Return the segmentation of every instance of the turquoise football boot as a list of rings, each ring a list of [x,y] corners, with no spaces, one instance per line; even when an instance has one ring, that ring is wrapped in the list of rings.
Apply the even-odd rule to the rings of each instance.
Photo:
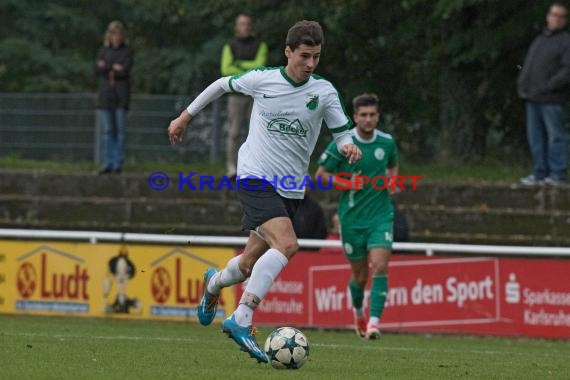
[[[207,290],[207,284],[217,272],[214,268],[209,268],[204,274],[204,293],[202,298],[198,306],[198,318],[200,323],[205,326],[210,325],[214,319],[216,315],[218,304],[219,299],[219,295],[210,294]]]
[[[268,359],[264,351],[259,346],[254,337],[256,331],[254,327],[242,327],[236,322],[233,313],[231,316],[223,321],[221,327],[223,332],[225,333],[237,343],[243,351],[247,352],[253,358],[260,362],[267,363]]]

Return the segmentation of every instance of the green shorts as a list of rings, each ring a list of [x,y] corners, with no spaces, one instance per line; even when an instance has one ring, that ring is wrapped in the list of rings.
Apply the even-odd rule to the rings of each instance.
[[[384,248],[390,250],[392,249],[393,231],[393,221],[379,224],[369,227],[352,227],[345,225],[341,225],[341,239],[343,246],[344,253],[348,260],[361,260],[367,257],[369,251],[373,248]]]

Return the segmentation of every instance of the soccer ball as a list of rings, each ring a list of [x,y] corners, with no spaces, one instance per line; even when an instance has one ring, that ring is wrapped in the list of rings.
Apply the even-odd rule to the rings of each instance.
[[[266,340],[264,348],[268,358],[272,366],[277,369],[297,369],[303,366],[307,359],[309,354],[309,347],[307,338],[302,332],[295,328],[291,327],[280,327],[272,332]]]

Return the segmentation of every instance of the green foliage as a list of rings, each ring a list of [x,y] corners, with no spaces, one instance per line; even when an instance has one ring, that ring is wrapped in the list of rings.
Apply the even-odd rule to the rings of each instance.
[[[352,97],[361,92],[377,92],[382,102],[383,128],[396,135],[404,155],[424,159],[472,161],[492,157],[509,157],[514,160],[527,155],[522,102],[516,97],[516,78],[530,41],[541,29],[549,1],[509,0],[403,0],[398,2],[382,0],[314,0],[308,8],[306,1],[252,0],[233,2],[222,0],[57,0],[46,2],[31,0],[4,0],[0,5],[0,91],[67,91],[95,91],[94,59],[108,21],[119,18],[127,25],[129,42],[135,51],[135,64],[132,72],[134,91],[140,93],[194,94],[219,76],[219,59],[222,46],[231,37],[235,15],[244,11],[254,16],[257,34],[269,44],[269,66],[285,64],[283,45],[288,28],[299,19],[319,20],[325,30],[325,44],[318,72],[335,84],[349,104]]]

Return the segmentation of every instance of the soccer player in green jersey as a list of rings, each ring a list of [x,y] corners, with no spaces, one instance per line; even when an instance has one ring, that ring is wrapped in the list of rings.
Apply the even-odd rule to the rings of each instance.
[[[376,339],[380,337],[379,322],[383,311],[388,289],[387,269],[392,247],[393,209],[389,196],[390,187],[385,179],[398,174],[398,151],[394,140],[390,134],[384,133],[376,129],[379,122],[379,104],[377,96],[373,94],[363,94],[354,98],[353,103],[354,112],[353,117],[357,127],[351,130],[353,142],[362,150],[362,158],[359,162],[350,164],[339,153],[333,141],[320,158],[316,175],[321,178],[322,183],[328,186],[331,180],[334,185],[347,186],[344,180],[339,183],[337,173],[351,173],[352,188],[342,192],[339,204],[340,232],[344,252],[351,266],[352,276],[349,284],[355,316],[355,327],[359,336],[368,339]],[[363,308],[364,290],[370,272],[373,276],[370,295],[370,317],[367,323]],[[355,175],[367,176],[370,180],[377,176],[374,187],[371,183],[358,187]]]

